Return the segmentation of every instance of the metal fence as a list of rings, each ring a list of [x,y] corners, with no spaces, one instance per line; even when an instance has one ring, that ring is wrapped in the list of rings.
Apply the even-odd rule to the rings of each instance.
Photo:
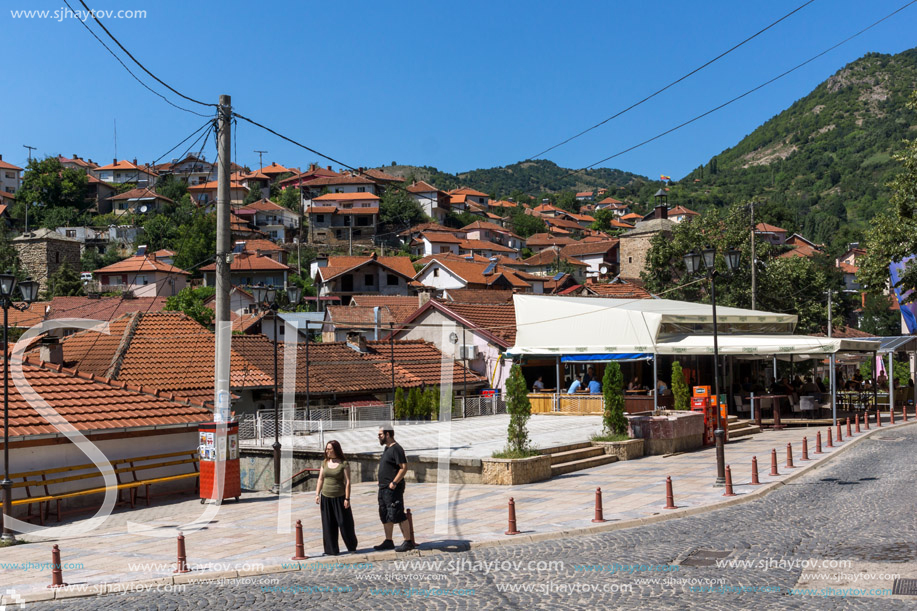
[[[500,396],[478,396],[456,397],[453,408],[453,417],[459,417],[463,418],[490,415],[506,414],[506,406],[504,398],[501,394]]]
[[[283,411],[278,414],[281,418],[278,429],[273,410],[261,410],[254,414],[246,414],[239,422],[239,439],[248,445],[267,446],[272,444],[276,429],[279,436],[306,435],[328,431],[353,429],[377,426],[380,421],[391,421],[393,417],[393,408],[391,403],[376,405],[305,409],[295,408],[292,420],[283,419]]]

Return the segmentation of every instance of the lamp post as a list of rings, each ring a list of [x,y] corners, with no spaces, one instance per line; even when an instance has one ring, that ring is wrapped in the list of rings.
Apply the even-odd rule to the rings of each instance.
[[[3,527],[0,540],[10,542],[16,540],[9,526],[12,501],[12,482],[9,475],[9,403],[8,398],[9,376],[8,315],[10,306],[20,311],[27,309],[29,303],[35,301],[38,291],[38,284],[30,278],[18,284],[21,293],[25,304],[20,306],[13,303],[12,298],[17,285],[16,277],[10,271],[0,275],[0,305],[3,309],[3,338],[4,356],[3,379],[3,446],[4,476],[1,484],[3,495]]]
[[[278,293],[274,286],[266,286],[262,284],[250,288],[256,303],[272,312],[273,322],[273,403],[274,427],[273,460],[274,482],[271,493],[280,493],[280,456],[281,444],[279,440],[280,421],[279,416],[278,385],[278,356],[277,345],[279,340],[277,322],[279,306],[277,299]],[[297,305],[301,299],[302,288],[291,284],[286,290],[288,300],[291,306]]]
[[[688,274],[693,275],[701,270],[702,264],[707,278],[710,281],[713,325],[714,367],[714,388],[716,407],[716,428],[714,432],[716,449],[717,467],[716,486],[725,485],[725,462],[724,443],[725,433],[720,403],[718,333],[716,306],[716,280],[718,273],[715,266],[716,254],[716,248],[706,248],[701,253],[691,252],[683,256]],[[731,249],[724,252],[728,272],[736,271],[739,263],[739,251]]]

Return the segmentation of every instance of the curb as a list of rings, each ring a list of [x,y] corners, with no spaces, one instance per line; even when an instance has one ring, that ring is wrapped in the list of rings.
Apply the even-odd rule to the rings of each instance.
[[[8,594],[0,597],[0,605],[14,605],[20,602],[28,603],[125,593],[151,586],[172,585],[191,585],[241,577],[259,576],[309,570],[312,565],[343,563],[349,564],[372,563],[416,556],[441,555],[445,550],[433,548],[401,553],[392,551],[368,553],[326,558],[322,556],[305,560],[265,566],[261,569],[237,570],[192,574],[188,573],[144,580],[94,584],[82,584],[80,589],[59,588],[18,594],[16,601]],[[461,549],[450,551],[467,551],[554,540],[561,538],[599,534],[632,528],[710,512],[742,504],[759,498],[830,462],[833,458],[858,442],[884,430],[894,429],[917,424],[917,420],[893,424],[883,424],[881,428],[873,428],[869,431],[863,431],[856,437],[846,439],[841,447],[837,447],[820,461],[802,467],[798,467],[778,481],[769,482],[746,493],[713,504],[674,510],[655,515],[612,523],[566,530],[515,536],[511,538],[477,542],[463,542],[454,546]],[[736,484],[736,488],[748,484]]]

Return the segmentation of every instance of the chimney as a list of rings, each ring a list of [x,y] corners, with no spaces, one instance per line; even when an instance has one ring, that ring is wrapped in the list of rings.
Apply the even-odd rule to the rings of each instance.
[[[74,154],[73,153],[72,157],[74,160],[78,160],[79,159],[78,155]]]
[[[314,171],[316,168],[317,164],[313,163],[310,163],[309,171]]]
[[[113,164],[117,164],[118,162],[117,158],[113,158]]]
[[[668,209],[667,205],[663,204],[655,206],[654,210],[653,219],[667,219],[667,215]]]
[[[330,165],[328,165],[327,168],[328,171],[332,171],[332,166]]]
[[[346,345],[357,352],[364,353],[368,352],[368,349],[365,338],[360,332],[347,332],[346,337]]]
[[[50,364],[58,365],[63,363],[63,350],[58,337],[51,336],[45,336],[40,343],[40,360]]]
[[[358,168],[360,174],[363,174],[364,172],[364,166],[363,168],[362,166]]]
[[[421,291],[417,293],[418,299],[418,308],[423,307],[426,303],[430,301],[431,295],[429,291]]]
[[[0,161],[2,161],[2,154],[0,154]]]
[[[374,340],[378,341],[380,338],[381,314],[381,308],[378,306],[374,306],[373,310],[374,320]]]
[[[134,158],[132,162],[136,167],[137,164],[137,158]]]

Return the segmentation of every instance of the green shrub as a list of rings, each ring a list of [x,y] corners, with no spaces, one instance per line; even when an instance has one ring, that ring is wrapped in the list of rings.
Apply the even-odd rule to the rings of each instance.
[[[617,362],[612,361],[606,366],[602,384],[604,400],[603,427],[605,435],[625,435],[627,431],[627,420],[624,414],[624,407],[623,376],[620,366]]]
[[[671,387],[674,398],[674,410],[686,411],[690,408],[688,384],[685,381],[681,365],[678,361],[673,361],[672,368]]]

